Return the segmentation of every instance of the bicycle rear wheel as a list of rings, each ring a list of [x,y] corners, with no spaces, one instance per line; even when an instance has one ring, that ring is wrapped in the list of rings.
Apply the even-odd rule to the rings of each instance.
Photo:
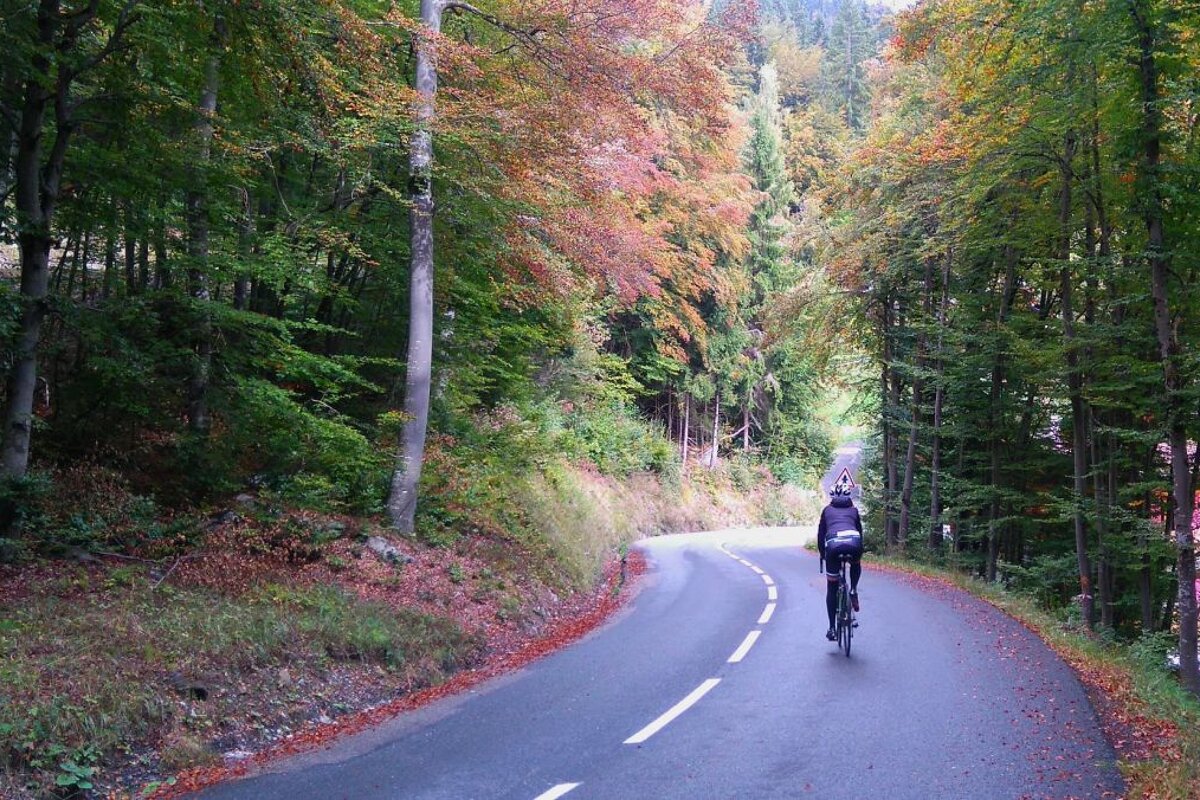
[[[853,635],[850,600],[848,590],[844,582],[839,591],[838,618],[839,647],[844,651],[846,656],[850,657],[852,636]]]

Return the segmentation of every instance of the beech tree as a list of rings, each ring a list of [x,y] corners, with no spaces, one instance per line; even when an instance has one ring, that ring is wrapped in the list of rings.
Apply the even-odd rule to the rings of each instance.
[[[713,104],[721,101],[721,81],[693,82],[706,63],[716,64],[730,48],[722,19],[706,20],[703,9],[682,0],[664,0],[632,9],[619,0],[595,0],[564,11],[552,5],[489,12],[466,3],[421,0],[421,29],[416,36],[416,122],[410,149],[410,203],[411,263],[408,355],[406,369],[405,420],[401,435],[401,448],[387,506],[394,526],[405,532],[413,529],[429,411],[433,334],[433,253],[432,140],[438,77],[437,59],[452,44],[440,35],[444,13],[457,10],[477,20],[525,54],[544,93],[581,111],[576,120],[594,124],[620,119],[624,124],[616,146],[627,151],[630,165],[639,164],[646,170],[651,152],[639,152],[629,133],[643,127],[630,112],[638,105],[634,92],[652,89],[665,105],[686,104],[691,112],[713,119]],[[616,283],[618,292],[631,300],[648,289],[656,290],[660,245],[638,233],[644,226],[630,219],[632,232],[590,218],[594,208],[572,216],[569,230],[551,217],[537,227],[569,256]],[[605,146],[605,133],[586,124],[566,136],[584,148]],[[610,237],[618,246],[602,256],[595,248],[593,234]],[[591,181],[575,166],[550,181]],[[649,48],[613,52],[609,42],[645,43]],[[602,188],[591,196],[596,207],[610,209]],[[558,127],[562,107],[545,123]],[[626,255],[626,263],[617,270],[613,255]]]
[[[8,84],[21,87],[19,99],[6,97],[0,108],[11,132],[14,194],[21,269],[20,298],[23,307],[16,346],[6,382],[6,398],[0,444],[0,469],[7,478],[23,478],[28,468],[33,427],[33,403],[38,374],[37,351],[40,340],[50,274],[50,256],[66,158],[86,105],[101,100],[99,90],[84,85],[97,68],[121,48],[125,35],[135,20],[136,0],[128,0],[110,17],[101,15],[102,4],[95,0],[78,9],[63,8],[59,0],[42,0],[35,5],[6,3],[4,15],[9,41],[17,50],[21,62],[9,62],[3,73]]]

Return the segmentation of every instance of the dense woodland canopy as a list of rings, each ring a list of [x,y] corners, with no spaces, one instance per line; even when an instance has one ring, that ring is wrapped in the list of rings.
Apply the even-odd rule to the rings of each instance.
[[[616,476],[648,469],[667,476],[724,462],[767,466],[778,479],[810,483],[826,465],[834,434],[817,412],[831,386],[855,391],[872,431],[876,474],[869,480],[878,544],[946,560],[1025,590],[1123,639],[1174,631],[1188,684],[1197,690],[1193,497],[1200,472],[1197,375],[1200,8],[1181,0],[927,0],[896,18],[860,0],[725,0],[510,0],[439,4],[441,33],[422,29],[419,3],[322,0],[238,2],[0,0],[0,232],[9,264],[0,291],[6,376],[4,555],[13,559],[50,545],[38,506],[83,465],[106,471],[158,511],[191,507],[254,482],[297,502],[368,513],[383,510],[406,425],[415,210],[431,201],[433,254],[431,404],[417,532],[452,529],[464,479],[497,462],[532,471],[563,451]],[[436,62],[437,96],[418,91],[418,60]],[[432,162],[414,166],[413,148],[429,133]],[[67,522],[53,536],[83,535]]]

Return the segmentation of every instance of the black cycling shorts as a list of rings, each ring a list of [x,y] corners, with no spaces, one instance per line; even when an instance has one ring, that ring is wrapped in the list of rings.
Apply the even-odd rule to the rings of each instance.
[[[861,553],[854,555],[846,555],[828,554],[826,557],[826,574],[829,579],[836,581],[839,577],[842,559],[848,564],[853,565],[861,563]]]

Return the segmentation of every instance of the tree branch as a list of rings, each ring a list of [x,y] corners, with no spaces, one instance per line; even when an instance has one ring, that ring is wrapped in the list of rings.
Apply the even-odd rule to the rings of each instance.
[[[75,77],[95,67],[116,52],[124,47],[121,41],[125,33],[138,19],[133,12],[142,0],[127,0],[119,14],[113,29],[104,46],[90,58],[84,61],[73,73]]]

